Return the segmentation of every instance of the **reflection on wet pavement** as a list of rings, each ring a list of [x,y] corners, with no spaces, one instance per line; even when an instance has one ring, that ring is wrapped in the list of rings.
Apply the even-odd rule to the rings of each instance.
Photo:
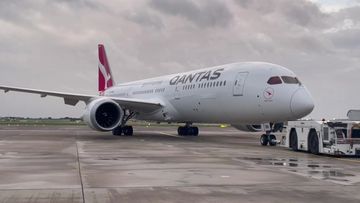
[[[235,160],[240,161],[254,162],[257,165],[273,167],[278,167],[282,170],[300,175],[322,180],[334,182],[335,183],[349,185],[360,182],[360,177],[358,174],[354,174],[350,172],[343,168],[338,168],[340,167],[335,168],[329,164],[317,162],[310,160],[306,159],[288,158],[270,158],[248,157],[239,157]]]

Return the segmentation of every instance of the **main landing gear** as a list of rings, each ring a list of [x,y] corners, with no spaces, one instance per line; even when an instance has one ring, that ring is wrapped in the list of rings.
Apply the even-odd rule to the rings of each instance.
[[[119,126],[112,130],[112,134],[118,136],[124,135],[127,136],[132,136],[133,134],[133,128],[134,127],[125,125],[127,121],[133,117],[134,117],[135,113],[133,112],[127,112],[122,121],[120,126]]]
[[[199,132],[199,131],[198,127],[192,126],[191,125],[193,124],[189,123],[185,123],[187,124],[184,126],[182,126],[178,127],[178,135],[183,136],[198,136]]]
[[[112,134],[114,135],[121,136],[119,135],[132,136],[133,134],[133,127],[131,126],[120,126],[116,127],[116,128],[112,130]]]
[[[271,133],[270,135],[271,131],[267,131],[265,135],[264,133],[260,138],[260,141],[261,145],[266,146],[268,143],[271,146],[276,146],[277,142],[276,140],[276,136],[272,134]]]

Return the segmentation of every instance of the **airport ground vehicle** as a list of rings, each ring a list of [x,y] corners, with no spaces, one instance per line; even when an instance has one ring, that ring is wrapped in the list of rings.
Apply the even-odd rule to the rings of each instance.
[[[360,156],[360,121],[355,121],[347,119],[342,120],[320,121],[310,120],[288,121],[287,130],[286,134],[281,137],[280,142],[280,146],[288,147],[296,151],[306,151],[315,154],[342,155]]]

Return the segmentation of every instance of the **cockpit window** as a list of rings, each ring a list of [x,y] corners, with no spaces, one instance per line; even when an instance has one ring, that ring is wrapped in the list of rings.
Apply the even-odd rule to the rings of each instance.
[[[295,77],[287,76],[283,76],[281,77],[284,82],[284,83],[289,84],[300,84],[300,81]]]
[[[282,82],[280,78],[281,77],[276,76],[272,76],[274,77],[268,78],[270,79],[266,82],[271,85],[282,84]]]

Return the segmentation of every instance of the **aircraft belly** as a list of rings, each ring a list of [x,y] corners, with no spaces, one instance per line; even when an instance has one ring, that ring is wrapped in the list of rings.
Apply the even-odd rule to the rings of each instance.
[[[257,120],[262,120],[260,112],[260,108],[257,102],[252,101],[248,99],[240,99],[236,97],[224,95],[214,96],[209,95],[197,96],[193,95],[189,96],[183,97],[177,100],[173,101],[173,106],[176,106],[176,109],[179,114],[178,121],[186,121],[207,123],[242,122]]]

